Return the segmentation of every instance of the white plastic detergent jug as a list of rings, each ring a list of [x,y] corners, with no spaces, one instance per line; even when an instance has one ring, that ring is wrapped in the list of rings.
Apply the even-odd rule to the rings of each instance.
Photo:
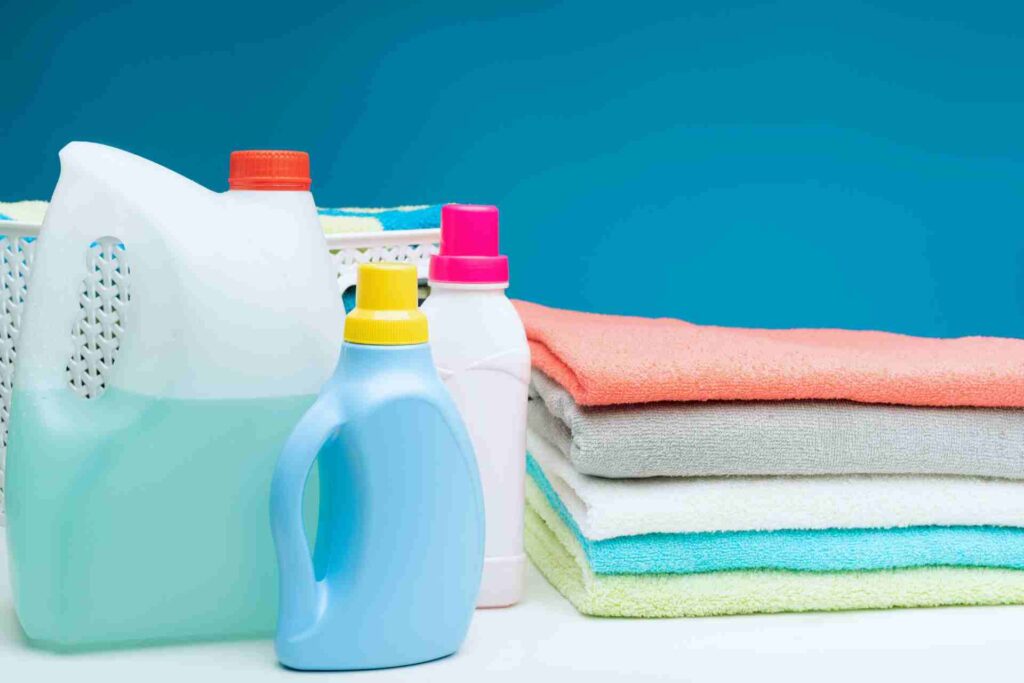
[[[421,308],[429,321],[434,361],[464,420],[476,453],[484,497],[486,522],[485,563],[477,605],[481,607],[509,606],[521,600],[525,568],[523,525],[527,395],[530,372],[530,354],[523,325],[505,293],[509,277],[507,257],[499,255],[498,210],[493,206],[453,205],[443,206],[440,252],[431,258],[429,281],[431,293]]]
[[[268,520],[270,480],[282,445],[335,366],[342,339],[343,309],[311,194],[308,155],[296,152],[237,152],[231,156],[231,191],[216,194],[158,165],[128,153],[97,144],[71,143],[61,151],[61,174],[38,243],[18,351],[7,463],[8,536],[17,614],[30,640],[56,648],[93,647],[136,642],[209,639],[273,634],[277,607],[277,571]]]

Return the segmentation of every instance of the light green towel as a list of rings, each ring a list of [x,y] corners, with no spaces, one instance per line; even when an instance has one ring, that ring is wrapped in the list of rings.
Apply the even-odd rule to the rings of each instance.
[[[531,559],[548,581],[583,614],[618,617],[670,617],[934,606],[1024,604],[1024,570],[959,568],[929,568],[843,572],[801,572],[774,570],[715,572],[700,574],[594,575],[577,540],[551,506],[527,504],[526,515],[526,549]]]

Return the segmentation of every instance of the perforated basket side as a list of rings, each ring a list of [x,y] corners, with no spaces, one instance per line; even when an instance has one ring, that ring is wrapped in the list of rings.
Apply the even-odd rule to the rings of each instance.
[[[425,281],[428,275],[430,256],[438,252],[440,233],[439,229],[425,229],[421,230],[395,231],[361,234],[339,235],[327,235],[328,250],[330,250],[340,290],[343,294],[354,290],[358,265],[365,263],[395,262],[408,263],[416,266],[419,279]]]

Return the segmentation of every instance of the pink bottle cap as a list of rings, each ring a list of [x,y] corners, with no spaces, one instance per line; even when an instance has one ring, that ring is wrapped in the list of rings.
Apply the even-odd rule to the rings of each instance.
[[[449,204],[442,207],[440,252],[431,258],[429,280],[437,282],[473,284],[492,284],[507,283],[509,279],[508,257],[499,254],[499,223],[497,206]]]

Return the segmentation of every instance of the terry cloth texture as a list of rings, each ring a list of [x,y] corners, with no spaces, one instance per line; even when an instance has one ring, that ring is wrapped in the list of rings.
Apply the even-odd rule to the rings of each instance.
[[[814,329],[771,330],[700,326],[678,320],[602,315],[559,310],[521,301],[515,304],[523,321],[532,352],[533,365],[568,390],[579,405],[608,405],[674,401],[742,400],[847,400],[860,402],[936,406],[1024,407],[1024,340],[981,337],[933,339],[878,332]]]
[[[592,540],[585,537],[532,458],[528,460],[527,500],[543,519],[551,521],[556,514],[569,529],[583,550],[588,565],[594,574],[684,574],[751,569],[782,569],[798,571],[838,571],[887,569],[932,566],[998,567],[1024,569],[1024,529],[1015,527],[969,526],[925,526],[885,529],[842,529],[675,533],[657,533]]]
[[[1024,479],[1024,410],[1015,408],[940,408],[867,404],[844,401],[815,401],[693,402],[591,407],[577,405],[571,394],[541,372],[533,370],[528,422],[533,430],[554,443],[580,473],[617,478],[667,476],[875,474],[947,474]]]
[[[527,448],[585,536],[594,540],[639,534],[792,529],[886,528],[916,526],[999,526],[1024,527],[1024,481],[933,475],[851,475],[843,476],[660,478],[617,480],[579,474],[551,443],[528,429]]]
[[[426,229],[435,229],[440,227],[441,204],[431,205],[409,206],[390,208],[318,208],[320,220],[326,234]]]
[[[526,510],[526,550],[532,561],[553,586],[583,614],[614,617],[672,617],[933,606],[1024,604],[1024,571],[1009,569],[941,567],[847,572],[802,572],[775,570],[714,572],[695,574],[596,575],[590,568],[577,540],[556,514],[549,524],[528,504]]]

